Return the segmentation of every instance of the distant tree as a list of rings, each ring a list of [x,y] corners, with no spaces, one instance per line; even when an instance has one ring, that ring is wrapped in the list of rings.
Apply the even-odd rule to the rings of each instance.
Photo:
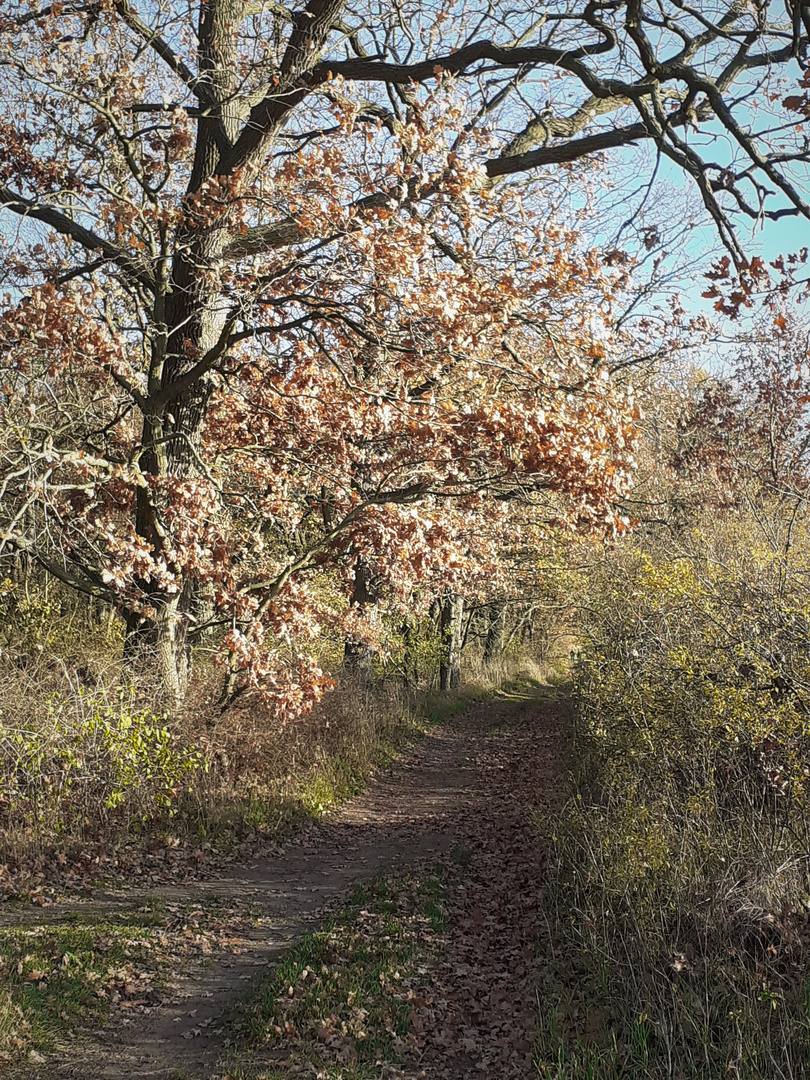
[[[773,513],[779,505],[805,499],[810,481],[810,342],[807,327],[795,314],[787,313],[777,301],[774,307],[766,305],[746,331],[740,331],[736,341],[726,343],[724,360],[703,368],[693,366],[679,373],[660,373],[638,396],[644,419],[639,425],[640,439],[637,470],[632,494],[622,501],[627,515],[649,526],[662,525],[677,531],[698,521],[705,513],[720,513],[768,503]]]

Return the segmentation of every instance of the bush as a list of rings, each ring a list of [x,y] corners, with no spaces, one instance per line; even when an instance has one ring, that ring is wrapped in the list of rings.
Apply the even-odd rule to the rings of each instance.
[[[678,543],[649,542],[619,548],[588,568],[584,612],[585,646],[576,666],[571,798],[551,826],[549,916],[555,950],[540,1049],[540,1075],[619,1077],[810,1077],[810,978],[807,974],[810,838],[807,821],[810,762],[810,658],[808,633],[810,545],[803,523],[795,519],[786,544],[780,507],[769,517],[761,506],[750,517],[736,516],[681,536]]]
[[[63,691],[50,694],[44,711],[25,720],[18,707],[10,718],[0,709],[0,823],[8,836],[33,836],[42,842],[65,838],[94,838],[111,830],[129,832],[134,822],[141,824],[174,814],[173,808],[192,774],[206,765],[201,752],[182,745],[167,727],[164,718],[136,705],[134,690],[119,686],[113,696],[80,688],[71,694]]]

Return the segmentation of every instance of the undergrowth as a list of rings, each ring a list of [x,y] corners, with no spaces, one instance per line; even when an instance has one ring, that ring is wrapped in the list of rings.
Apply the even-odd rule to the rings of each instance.
[[[556,1080],[722,1079],[797,1080],[810,1076],[810,835],[808,831],[810,739],[806,691],[810,675],[807,647],[810,605],[805,583],[810,557],[808,539],[795,528],[791,544],[784,544],[776,523],[771,540],[740,518],[683,536],[680,548],[652,544],[615,551],[588,568],[585,647],[574,671],[574,727],[570,749],[571,786],[567,805],[545,828],[550,849],[543,945],[545,972],[539,991],[538,1074]]]
[[[389,765],[403,749],[435,725],[465,711],[473,701],[484,699],[493,689],[484,682],[470,682],[457,690],[443,693],[406,688],[392,682],[379,681],[372,691],[348,680],[311,713],[291,726],[256,719],[256,715],[226,717],[228,730],[214,730],[209,738],[224,750],[227,767],[223,768],[223,750],[211,760],[214,776],[198,776],[198,790],[182,809],[181,820],[192,834],[227,844],[234,832],[242,836],[247,830],[259,830],[271,836],[285,833],[305,819],[319,817],[362,790],[370,774]]]
[[[185,708],[171,717],[163,711],[148,675],[121,667],[121,626],[115,616],[75,597],[54,583],[31,578],[0,583],[0,889],[7,895],[29,893],[62,866],[76,867],[80,877],[90,873],[97,854],[105,865],[135,865],[123,849],[164,847],[228,852],[234,845],[283,836],[308,818],[320,816],[361,790],[370,774],[388,764],[424,731],[505,687],[526,662],[518,655],[502,656],[487,665],[467,654],[463,686],[447,693],[434,690],[439,643],[430,625],[408,639],[412,655],[405,677],[396,664],[360,674],[342,669],[338,650],[337,686],[309,714],[289,723],[252,702],[223,711],[214,705],[217,674],[209,665],[204,648],[194,655],[194,678]]]

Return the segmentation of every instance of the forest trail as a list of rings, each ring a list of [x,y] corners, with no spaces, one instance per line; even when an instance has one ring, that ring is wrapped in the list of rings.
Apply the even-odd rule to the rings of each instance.
[[[281,855],[262,858],[206,880],[142,892],[124,889],[96,899],[97,916],[134,903],[173,905],[220,905],[220,929],[215,946],[192,947],[161,990],[113,1008],[111,1023],[101,1032],[66,1047],[62,1054],[34,1069],[33,1076],[81,1080],[205,1080],[227,1075],[221,1059],[229,1034],[227,1013],[296,938],[314,926],[358,882],[393,868],[440,860],[462,844],[470,856],[461,883],[450,899],[450,933],[439,971],[432,973],[431,1013],[412,1071],[390,1073],[399,1077],[456,1078],[478,1076],[493,1080],[530,1076],[535,991],[530,987],[534,944],[540,932],[541,856],[534,821],[558,790],[560,731],[567,703],[548,690],[481,703],[437,727],[394,764],[374,778],[363,793],[304,831]],[[59,916],[59,904],[38,916],[40,923]]]

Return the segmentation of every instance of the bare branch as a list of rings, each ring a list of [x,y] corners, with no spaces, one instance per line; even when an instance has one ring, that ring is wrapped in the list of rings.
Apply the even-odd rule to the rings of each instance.
[[[142,261],[134,258],[97,234],[86,228],[55,208],[23,197],[0,183],[0,209],[8,210],[24,218],[29,218],[40,221],[52,228],[57,232],[74,240],[90,252],[103,254],[105,261],[115,263],[131,278],[150,289],[154,289],[154,280]]]
[[[642,122],[627,127],[608,131],[559,144],[530,151],[516,156],[498,157],[487,161],[486,166],[487,175],[492,179],[548,165],[574,161],[580,158],[612,148],[634,144],[640,140],[652,138],[651,134]]]

